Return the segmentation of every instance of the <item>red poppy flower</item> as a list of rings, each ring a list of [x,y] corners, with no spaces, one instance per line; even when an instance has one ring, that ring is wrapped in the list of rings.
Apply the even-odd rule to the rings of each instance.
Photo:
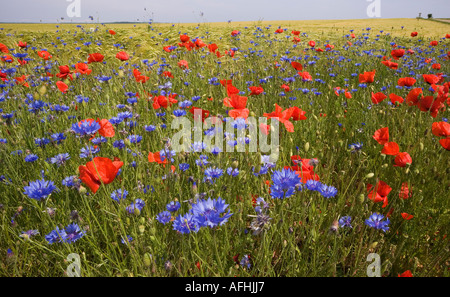
[[[284,30],[280,28],[279,28],[274,32],[278,34],[285,32],[284,31]]]
[[[174,78],[174,77],[170,71],[164,71],[161,75],[165,77]]]
[[[402,219],[408,220],[412,219],[414,216],[410,214],[403,212],[405,213],[401,213],[401,216],[404,218]]]
[[[397,155],[399,152],[399,145],[395,142],[389,142],[385,143],[383,148],[381,152],[382,154],[389,155]]]
[[[240,90],[234,86],[230,83],[226,85],[227,93],[227,94],[230,98],[232,95],[236,95],[239,94]]]
[[[434,122],[432,125],[432,134],[439,137],[446,137],[450,136],[450,124],[447,122],[442,121],[440,122]]]
[[[57,74],[55,75],[59,78],[64,79],[68,77],[73,80],[70,69],[67,65],[61,65],[63,66],[59,66],[59,68],[60,72]]]
[[[299,37],[295,36],[294,35],[292,42],[297,43],[301,41],[301,39]]]
[[[65,83],[61,81],[57,81],[56,84],[58,88],[62,93],[66,93],[66,92],[68,89],[67,83],[66,85]]]
[[[387,97],[384,93],[380,92],[374,94],[372,91],[372,94],[371,99],[374,104],[378,104],[387,98]]]
[[[318,52],[323,52],[324,50],[320,48],[316,48],[315,51]]]
[[[421,99],[417,105],[420,110],[425,112],[429,111],[431,116],[434,118],[436,117],[440,109],[441,110],[445,110],[444,100],[445,102],[446,97],[442,96],[439,96],[435,98],[434,96],[426,96]]]
[[[25,75],[23,75],[19,77],[15,77],[16,83],[17,84],[19,84],[28,88],[29,86],[28,82],[26,82],[27,76]]]
[[[233,107],[234,109],[229,111],[228,114],[229,115],[235,119],[238,117],[247,118],[249,114],[249,110],[246,107],[247,101],[247,97],[240,96],[235,94],[234,94],[229,98],[225,98],[224,101],[224,105],[228,107]]]
[[[178,100],[174,99],[176,95],[177,94],[172,94],[167,97],[162,95],[154,97],[153,100],[153,107],[154,109],[158,109],[162,107],[165,108],[167,108],[173,104],[178,103]]]
[[[39,51],[37,52],[39,56],[45,60],[47,60],[51,58],[52,58],[52,54],[51,56],[50,53],[46,51]]]
[[[418,34],[418,32],[412,32],[411,35],[411,37],[416,37]]]
[[[440,81],[440,77],[436,75],[430,74],[423,74],[422,76],[427,83],[430,84],[436,84]]]
[[[19,41],[18,46],[21,48],[26,48],[27,46],[27,42],[25,42]]]
[[[213,44],[209,44],[208,47],[209,51],[215,53],[215,52],[218,48],[218,47],[214,42]]]
[[[0,52],[7,53],[9,53],[9,50],[7,46],[1,43],[0,44]]]
[[[311,42],[310,40],[308,44],[310,45],[308,46],[315,47],[316,44],[315,41],[311,40]]]
[[[298,72],[298,74],[302,79],[302,81],[312,81],[312,77],[309,72],[305,71],[303,72]]]
[[[401,186],[400,192],[399,194],[399,198],[402,199],[406,199],[410,198],[411,194],[411,192],[408,186],[408,184],[407,182],[403,182]]]
[[[391,69],[395,70],[398,69],[398,63],[393,62],[390,60],[386,60],[388,61],[382,61],[381,63],[390,68]]]
[[[109,30],[109,33],[112,35],[116,35],[116,32],[113,30]]]
[[[296,69],[297,71],[301,71],[303,68],[302,64],[298,62],[294,61],[292,61],[291,64],[295,70]]]
[[[411,49],[408,49],[407,52],[407,54],[411,55],[415,53],[415,51]]]
[[[187,61],[185,60],[181,60],[177,63],[178,65],[181,69],[189,69],[189,66]]]
[[[416,81],[417,80],[412,77],[403,77],[405,78],[400,78],[398,81],[398,85],[401,86],[405,86],[410,87],[414,85]]]
[[[264,90],[261,86],[260,84],[260,86],[256,87],[258,86],[253,86],[249,87],[249,90],[252,92],[248,95],[251,96],[255,96],[260,94],[264,92]]]
[[[436,63],[432,65],[432,68],[436,70],[440,70],[441,66],[439,63]]]
[[[302,32],[294,30],[290,32],[292,33],[291,34],[295,35],[296,36],[300,36],[298,35]]]
[[[236,36],[240,34],[240,31],[238,30],[234,30],[231,32],[231,36],[235,37]]]
[[[395,49],[391,51],[391,56],[395,59],[393,60],[398,60],[403,56],[405,52],[404,49]]]
[[[112,160],[108,158],[100,157],[94,157],[92,161],[86,163],[86,165],[80,165],[79,168],[80,178],[91,190],[94,194],[100,188],[101,183],[106,184],[113,182],[119,170],[123,165],[119,158],[115,158]]]
[[[384,128],[379,129],[374,133],[373,137],[379,144],[383,145],[388,142],[389,142],[389,131],[388,127],[384,127]]]
[[[439,142],[444,149],[449,150],[450,150],[450,137],[447,138],[441,139],[440,138]]]
[[[292,157],[291,155],[291,161],[296,165],[294,166],[286,166],[283,168],[293,170],[301,179],[301,183],[305,183],[309,180],[315,180],[319,182],[320,178],[314,171],[314,166],[312,165],[316,159],[311,159],[301,158],[301,157],[297,155],[293,155]]]
[[[363,74],[359,74],[359,82],[362,83],[372,83],[374,82],[375,70],[370,71],[372,72],[364,72]]]
[[[446,34],[445,38],[449,39],[450,38],[450,34]]]
[[[262,114],[266,117],[271,118],[277,118],[279,122],[283,123],[285,127],[288,132],[294,132],[294,128],[293,124],[288,120],[292,117],[294,110],[290,108],[283,111],[281,107],[276,104],[275,105],[275,111],[271,113],[266,113]]]
[[[400,104],[404,102],[404,99],[400,96],[397,95],[393,93],[392,92],[389,96],[390,99],[392,104],[394,104],[394,105],[398,102]]]
[[[141,75],[141,73],[138,69],[134,69],[133,72],[133,74],[135,78],[136,82],[144,83],[149,80],[149,77],[147,76]]]
[[[438,41],[431,41],[430,44],[432,46],[437,46],[438,45]]]
[[[416,89],[412,89],[408,94],[406,98],[406,104],[408,104],[410,106],[416,105],[419,103],[419,99],[423,96],[423,92],[421,88],[414,88]]]
[[[190,39],[191,38],[187,35],[180,35],[179,37],[181,42],[184,43],[188,42]]]
[[[289,92],[290,90],[290,89],[289,85],[284,84],[280,87],[286,92]]]
[[[118,52],[116,55],[116,58],[122,61],[125,61],[129,59],[131,57],[124,51],[120,51],[122,52]]]
[[[104,58],[104,56],[102,54],[98,53],[92,53],[94,54],[89,54],[88,60],[88,64],[95,62],[102,62]]]
[[[398,154],[397,154],[394,160],[394,167],[404,167],[408,164],[410,164],[412,163],[412,159],[410,155],[406,152],[402,152]]]
[[[76,71],[74,72],[77,72],[81,74],[84,74],[89,75],[92,71],[93,70],[89,69],[87,64],[85,63],[78,63],[74,66],[76,66]]]
[[[205,44],[201,39],[196,39],[195,44],[195,45],[197,48],[201,48],[207,46],[206,42]]]
[[[160,152],[154,152],[156,153],[149,152],[148,157],[148,161],[151,163],[155,162],[159,164],[166,164],[167,162],[167,158],[164,158],[164,160],[161,159]]]
[[[188,111],[194,116],[194,120],[202,120],[202,122],[209,116],[210,112],[209,110],[204,110],[200,108],[194,107],[193,107]]]
[[[402,273],[403,274],[398,274],[398,277],[413,277],[413,276],[410,270],[408,270]]]
[[[374,203],[383,202],[382,208],[386,207],[388,204],[388,200],[387,195],[391,192],[392,188],[383,181],[379,181],[376,186],[374,190],[373,185],[369,184],[367,185],[368,197],[371,201],[372,200]]]
[[[97,119],[97,121],[99,124],[101,128],[98,131],[99,134],[104,137],[114,137],[115,133],[115,130],[112,124],[110,123],[108,119],[103,119],[101,120]]]
[[[265,123],[260,123],[259,127],[261,132],[266,135],[268,135],[270,131],[270,125],[264,124]]]

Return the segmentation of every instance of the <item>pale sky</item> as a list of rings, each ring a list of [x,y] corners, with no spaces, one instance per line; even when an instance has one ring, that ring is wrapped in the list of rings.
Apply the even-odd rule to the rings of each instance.
[[[368,19],[367,8],[374,1],[378,1],[380,5],[379,14],[381,18],[415,18],[420,11],[425,18],[431,12],[435,18],[450,17],[450,0],[311,0],[307,1],[303,0],[128,0],[11,0],[0,3],[0,22],[71,22],[83,22],[90,21],[89,16],[94,17],[94,21],[104,22],[127,21],[134,22],[138,21],[148,22],[151,18],[156,22],[178,23],[183,22],[224,22],[229,21],[288,20],[352,19]],[[78,1],[80,17],[69,17],[66,10],[74,1]]]

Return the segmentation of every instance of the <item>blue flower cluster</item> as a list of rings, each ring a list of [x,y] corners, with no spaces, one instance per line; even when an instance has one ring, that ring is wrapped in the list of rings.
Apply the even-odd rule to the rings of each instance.
[[[82,231],[78,225],[74,223],[73,223],[69,225],[64,229],[60,229],[57,227],[48,234],[45,237],[49,244],[57,243],[59,242],[72,243],[83,237],[86,233],[85,231]]]

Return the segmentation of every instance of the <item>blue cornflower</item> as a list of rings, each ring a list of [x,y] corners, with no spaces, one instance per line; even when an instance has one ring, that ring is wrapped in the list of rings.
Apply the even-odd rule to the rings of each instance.
[[[91,140],[92,143],[96,145],[101,145],[99,144],[103,143],[107,142],[107,138],[106,138],[102,136],[98,137],[97,137]]]
[[[179,169],[184,172],[185,171],[189,169],[190,165],[187,163],[183,163],[179,164]]]
[[[199,227],[208,227],[212,228],[216,226],[220,226],[227,222],[232,215],[229,210],[226,214],[220,215],[225,212],[229,204],[225,204],[225,200],[224,200],[219,197],[215,199],[208,198],[208,200],[201,199],[194,204],[192,204],[191,212],[194,216],[197,223]]]
[[[128,212],[128,213],[132,214],[135,212],[136,208],[139,212],[140,213],[145,205],[145,202],[141,199],[136,199],[135,202],[130,204],[126,209]]]
[[[195,160],[196,165],[201,167],[206,165],[210,163],[209,162],[208,160],[207,162],[208,156],[204,155],[200,155],[199,158],[200,159]]]
[[[191,232],[198,232],[199,228],[200,228],[197,222],[194,217],[194,215],[190,213],[186,213],[185,215],[178,215],[173,222],[173,230],[175,230],[183,234],[187,234]]]
[[[51,135],[52,141],[57,142],[55,143],[60,144],[62,140],[64,140],[67,138],[64,135],[64,133],[55,133]]]
[[[129,235],[128,234],[126,240],[123,238],[121,238],[121,242],[122,244],[126,244],[126,245],[134,239]]]
[[[166,209],[171,212],[174,212],[178,210],[181,206],[181,204],[177,201],[172,201],[166,205]]]
[[[233,177],[237,177],[235,176],[239,175],[239,169],[237,168],[228,167],[226,171],[227,171],[227,174]]]
[[[156,220],[161,223],[165,225],[166,223],[170,222],[171,218],[171,216],[170,212],[166,211],[163,211],[156,216]]]
[[[289,197],[295,193],[297,185],[300,185],[301,178],[293,171],[289,169],[283,169],[280,171],[275,171],[272,175],[272,181],[273,183],[270,188],[271,194],[272,197],[281,199]]]
[[[36,138],[35,140],[35,144],[40,147],[45,147],[45,144],[46,146],[49,142],[50,144],[50,140],[46,138],[40,138],[42,139]]]
[[[205,174],[206,178],[205,176],[204,181],[208,180],[209,181],[213,182],[213,180],[218,178],[223,174],[223,170],[219,168],[214,168],[210,167],[206,169],[204,174]]]
[[[73,131],[80,136],[83,136],[95,134],[101,127],[99,123],[95,121],[90,121],[84,120],[79,123],[76,123],[72,124],[72,131]]]
[[[365,224],[371,227],[376,229],[380,229],[385,232],[390,229],[389,228],[388,226],[390,222],[388,218],[387,217],[385,221],[382,221],[384,217],[382,214],[374,213],[369,217],[370,218],[365,220]]]
[[[349,145],[349,149],[350,148],[352,153],[358,152],[362,149],[363,145],[362,143],[358,142],[357,143],[353,143]]]
[[[176,110],[175,111],[174,109],[173,114],[177,117],[185,116],[187,112],[185,111],[187,110],[178,109]]]
[[[57,242],[65,241],[67,235],[65,230],[63,228],[62,230],[57,227],[56,228],[56,229],[51,231],[50,233],[45,236],[45,238],[48,242],[50,244]]]
[[[331,198],[336,196],[337,194],[337,190],[335,187],[331,186],[329,186],[322,184],[319,188],[319,190],[318,190],[321,195],[326,198]]]
[[[348,227],[352,228],[351,223],[352,218],[349,216],[344,216],[339,219],[339,224],[341,228],[344,227]]]
[[[26,162],[33,162],[37,160],[38,158],[38,156],[34,154],[30,154],[26,156],[25,159]]]
[[[248,255],[244,255],[240,262],[240,265],[243,267],[247,267],[247,269],[250,269],[251,265],[250,260]]]
[[[100,151],[100,148],[86,145],[85,147],[80,150],[82,152],[79,155],[80,158],[87,158],[94,155]]]
[[[121,140],[116,140],[113,144],[114,147],[119,149],[123,149],[125,146],[124,140],[120,139]]]
[[[50,163],[54,164],[58,164],[56,165],[60,166],[64,165],[67,160],[71,158],[70,157],[68,153],[62,153],[50,158]]]
[[[138,135],[130,135],[126,138],[132,143],[138,143],[142,140],[142,136]]]
[[[154,131],[156,128],[156,126],[152,125],[147,125],[144,127],[145,131],[150,132]]]
[[[26,231],[22,231],[22,234],[19,236],[25,238],[25,239],[29,239],[30,237],[35,236],[39,234],[39,231],[37,230],[31,230],[33,229]]]
[[[313,191],[319,191],[322,185],[322,183],[318,181],[311,179],[307,181],[306,181],[305,185],[308,190]]]
[[[24,189],[25,190],[24,194],[33,199],[39,200],[47,198],[56,188],[53,182],[51,181],[46,181],[44,179],[40,180],[37,180],[33,182],[30,182],[29,186],[25,186]]]
[[[77,187],[81,184],[81,180],[75,175],[71,176],[69,176],[63,179],[62,183],[64,186],[71,187]]]
[[[124,200],[128,194],[128,191],[124,189],[125,190],[119,189],[117,189],[111,193],[111,198],[119,203],[122,198]]]
[[[76,241],[84,236],[86,232],[81,230],[79,226],[77,224],[73,223],[69,225],[65,228],[65,231],[66,235],[63,239],[63,241],[67,243],[71,243]]]

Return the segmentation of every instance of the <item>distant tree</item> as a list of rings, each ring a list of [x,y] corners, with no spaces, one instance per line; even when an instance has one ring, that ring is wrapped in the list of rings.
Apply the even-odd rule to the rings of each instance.
[[[419,18],[421,18],[421,14],[423,13],[419,13]]]
[[[427,15],[429,20],[430,19],[432,18],[432,14],[431,13]]]

